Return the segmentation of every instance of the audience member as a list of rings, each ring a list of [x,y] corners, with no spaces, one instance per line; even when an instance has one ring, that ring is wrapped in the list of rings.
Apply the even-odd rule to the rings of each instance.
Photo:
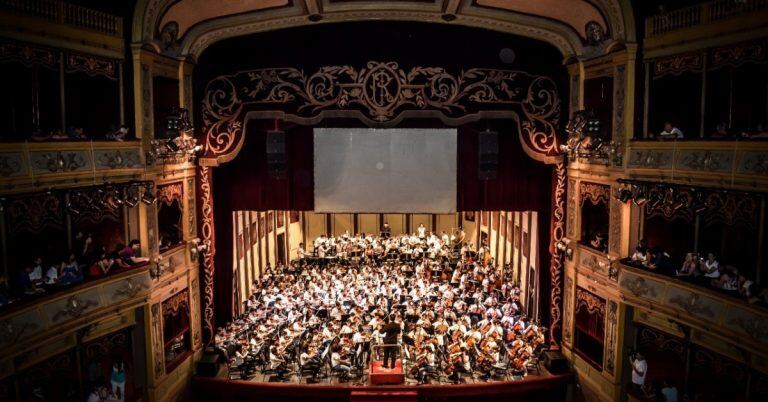
[[[681,130],[673,125],[671,122],[667,121],[664,125],[663,131],[659,133],[658,138],[661,139],[683,139],[684,136]]]

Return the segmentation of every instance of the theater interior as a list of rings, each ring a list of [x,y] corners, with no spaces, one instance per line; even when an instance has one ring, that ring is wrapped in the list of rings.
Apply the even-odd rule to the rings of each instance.
[[[0,0],[0,402],[396,401],[768,401],[768,197],[768,0]]]

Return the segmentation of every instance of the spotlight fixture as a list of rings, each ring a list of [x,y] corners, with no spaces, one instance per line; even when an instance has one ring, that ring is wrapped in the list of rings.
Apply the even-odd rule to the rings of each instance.
[[[81,196],[79,192],[74,192],[69,195],[66,205],[67,210],[69,214],[75,216],[79,216],[81,213],[80,209],[79,202]]]
[[[657,207],[663,202],[664,198],[662,194],[661,189],[654,189],[656,190],[652,191],[649,197],[648,205],[652,208],[656,208]]]
[[[694,213],[699,214],[704,212],[708,208],[708,204],[704,201],[703,197],[703,193],[697,190],[694,200],[691,205],[691,209],[692,209]]]
[[[625,186],[621,188],[620,188],[618,192],[615,196],[616,199],[623,203],[627,203],[630,199],[632,199],[633,194],[631,190]]]
[[[644,186],[633,185],[633,200],[634,204],[638,206],[642,206],[648,202],[648,200]]]
[[[153,189],[152,184],[148,184],[141,198],[142,202],[148,205],[150,205],[154,203],[156,199],[156,197],[152,189]]]
[[[124,201],[125,205],[132,208],[138,205],[139,201],[138,192],[136,186],[130,186],[125,189]]]
[[[151,147],[147,154],[147,163],[151,165],[158,160],[164,163],[180,163],[192,161],[202,149],[194,138],[193,127],[189,120],[189,114],[187,110],[183,108],[174,108],[171,112],[165,119],[165,131],[162,137],[151,141]]]

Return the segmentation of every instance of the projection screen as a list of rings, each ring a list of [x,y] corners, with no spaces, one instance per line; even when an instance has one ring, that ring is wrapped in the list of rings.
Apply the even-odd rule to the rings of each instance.
[[[314,128],[314,183],[315,211],[328,213],[353,212],[384,213],[451,213],[456,211],[457,195],[457,129],[378,129],[356,128]]]

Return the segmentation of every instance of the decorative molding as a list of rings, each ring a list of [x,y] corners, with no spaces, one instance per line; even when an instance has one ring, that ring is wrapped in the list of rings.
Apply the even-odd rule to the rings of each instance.
[[[564,297],[563,320],[563,339],[566,344],[573,344],[572,331],[573,321],[572,317],[574,316],[575,312],[573,308],[573,293],[574,291],[573,280],[570,276],[566,276],[565,280]]]
[[[715,48],[710,50],[710,67],[715,68],[726,66],[736,67],[748,62],[765,62],[767,53],[765,41],[758,41],[754,42],[749,42]]]
[[[654,206],[650,203],[645,203],[645,212],[646,218],[650,218],[660,216],[668,220],[672,220],[680,218],[688,222],[692,222],[694,218],[694,213],[689,207],[693,199],[691,192],[686,189],[676,188],[672,191],[662,188],[655,188],[651,190],[651,194],[661,192],[663,201]]]
[[[633,276],[635,277],[626,277],[621,283],[621,287],[626,290],[630,292],[636,297],[648,297],[655,298],[657,297],[657,293],[655,288],[648,285],[645,279],[641,277]]]
[[[97,170],[116,169],[137,168],[142,166],[140,154],[140,149],[136,149],[122,150],[118,149],[110,150],[94,150],[94,156],[95,164]]]
[[[25,175],[24,174],[26,170],[23,160],[23,157],[21,153],[0,153],[0,176],[5,177],[12,177]]]
[[[764,340],[768,339],[768,323],[763,319],[759,319],[758,317],[754,317],[751,319],[747,319],[743,317],[734,317],[728,323],[735,326],[751,337],[760,340]]]
[[[159,248],[157,236],[158,231],[157,214],[157,203],[155,203],[146,206],[147,235],[149,255],[155,254],[159,252]]]
[[[601,316],[605,317],[606,313],[606,303],[604,299],[578,286],[575,289],[575,313],[577,313],[585,308],[589,314],[598,314]]]
[[[619,307],[618,303],[612,300],[608,300],[607,305],[609,305],[607,309],[608,313],[606,317],[605,344],[605,349],[604,353],[605,357],[603,366],[605,371],[611,374],[614,373],[616,357],[616,346],[618,343],[618,311]]]
[[[597,205],[601,203],[608,206],[611,198],[611,191],[610,186],[607,185],[581,181],[579,186],[580,200],[580,205],[583,205],[586,200],[590,201],[592,205]]]
[[[207,345],[213,342],[215,333],[214,318],[214,294],[213,290],[215,269],[214,258],[216,250],[215,246],[214,209],[212,194],[210,167],[200,166],[197,169],[197,197],[199,201],[197,204],[198,212],[198,221],[200,224],[200,236],[206,248],[202,253],[201,267],[203,276],[202,295],[203,327],[203,342]]]
[[[684,150],[679,152],[677,167],[679,169],[713,172],[731,172],[733,164],[733,153],[729,151],[691,150]]]
[[[715,319],[715,314],[710,307],[702,303],[700,294],[691,292],[684,295],[676,295],[669,298],[669,303],[684,310],[689,314],[707,317],[710,319]]]
[[[162,313],[163,317],[172,316],[176,315],[182,310],[189,311],[189,289],[185,288],[162,302]]]
[[[124,282],[124,286],[116,290],[112,295],[113,302],[122,298],[130,299],[135,297],[144,290],[149,289],[148,285],[142,281],[143,282],[134,282],[133,278],[127,278]]]
[[[98,302],[89,299],[87,300],[83,300],[76,295],[72,295],[67,300],[63,309],[56,312],[52,317],[52,321],[55,322],[65,318],[78,318],[89,309],[98,305]]]
[[[151,304],[150,311],[151,309],[151,331],[152,353],[154,364],[154,378],[157,379],[161,378],[164,374],[165,370],[164,363],[164,351],[162,321],[162,315],[160,305],[160,303]]]
[[[702,70],[704,58],[702,52],[696,52],[694,53],[678,54],[673,56],[657,59],[653,63],[653,70],[654,78],[659,78],[668,75],[679,75],[685,72],[698,72]]]
[[[117,80],[117,65],[114,60],[98,57],[97,56],[74,53],[70,53],[66,55],[65,62],[65,72],[82,72],[93,77],[98,76],[102,76],[112,80]]]
[[[33,168],[38,172],[47,173],[74,172],[88,170],[91,168],[89,153],[86,151],[52,151],[50,152],[30,152],[30,158]]]
[[[149,139],[153,138],[153,130],[154,132],[152,110],[153,106],[152,99],[152,80],[150,68],[147,64],[141,64],[140,76],[141,80],[141,97],[142,109],[141,113],[142,123],[142,137]]]
[[[177,201],[180,208],[183,204],[183,182],[176,182],[172,183],[160,185],[157,186],[157,202],[160,204],[171,205],[175,201]]]
[[[550,331],[549,336],[551,345],[558,346],[562,333],[562,322],[563,284],[564,270],[563,259],[555,246],[559,242],[563,239],[565,230],[565,216],[564,216],[566,188],[566,169],[565,162],[561,162],[554,165],[553,178],[551,232],[549,250],[551,255],[550,266]]]
[[[21,63],[26,66],[30,67],[35,66],[41,66],[56,71],[59,67],[59,51],[52,49],[19,42],[4,41],[0,43],[0,61],[12,61]]]
[[[21,198],[10,199],[7,208],[8,208],[6,217],[8,226],[8,234],[13,235],[21,232],[34,233],[39,233],[44,227],[50,227],[61,229],[65,228],[65,222],[62,201],[60,196],[52,194],[42,194],[38,195]]]
[[[628,165],[628,167],[633,168],[660,169],[671,169],[673,166],[673,150],[631,150]]]
[[[33,331],[39,327],[38,324],[31,322],[24,322],[19,325],[14,324],[11,319],[0,321],[0,344],[4,345],[17,342],[23,335],[29,331]]]
[[[518,115],[520,122],[520,136],[526,150],[533,155],[539,155],[544,158],[556,156],[560,154],[557,133],[561,108],[556,84],[548,77],[532,75],[522,71],[471,68],[453,76],[441,67],[414,67],[407,71],[394,62],[369,61],[366,66],[358,70],[350,66],[326,66],[309,76],[296,68],[270,68],[242,71],[232,75],[219,76],[208,83],[203,100],[203,117],[207,158],[231,157],[238,150],[243,138],[243,125],[246,112],[278,106],[285,114],[305,119],[315,117],[325,110],[340,110],[357,111],[368,122],[373,125],[395,121],[409,110],[429,110],[450,119],[475,114],[484,109],[498,110],[501,104],[504,110]]]
[[[745,226],[751,228],[758,227],[758,217],[760,205],[760,200],[755,197],[741,194],[721,192],[714,192],[707,195],[705,201],[707,205],[707,212],[704,216],[704,220],[705,226],[721,223],[730,226]]]
[[[612,140],[617,143],[624,143],[625,129],[625,120],[624,120],[626,85],[626,67],[622,65],[616,67],[614,72],[613,87],[614,92],[613,95],[613,127]]]
[[[745,174],[764,175],[768,175],[768,152],[760,151],[745,151],[741,159],[741,162],[738,166],[738,173]]]
[[[568,179],[567,196],[567,233],[568,237],[572,239],[575,238],[576,228],[576,218],[577,214],[576,203],[576,180],[572,179]]]
[[[187,195],[187,204],[186,208],[187,216],[188,238],[196,238],[196,222],[195,183],[195,179],[196,178],[192,177],[187,179],[185,191]]]
[[[622,203],[611,196],[610,200],[609,223],[608,248],[609,252],[618,255],[622,254],[620,249],[622,232],[623,210],[623,203]]]
[[[197,350],[202,344],[199,322],[200,324],[200,296],[198,278],[194,278],[191,282],[190,288],[191,296],[191,304],[190,308],[191,312],[192,339],[193,349]]]

